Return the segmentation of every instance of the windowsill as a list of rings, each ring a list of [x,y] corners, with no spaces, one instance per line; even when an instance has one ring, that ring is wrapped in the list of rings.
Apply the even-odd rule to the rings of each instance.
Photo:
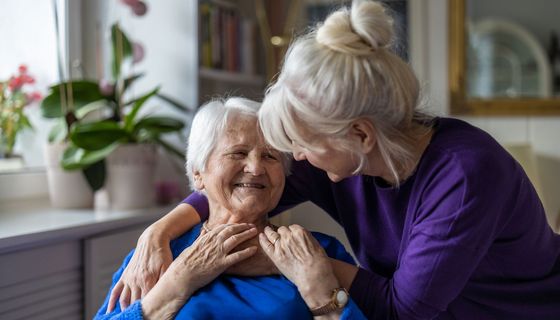
[[[48,199],[42,198],[33,198],[35,199],[18,200],[0,203],[0,253],[17,250],[39,244],[43,245],[63,240],[83,238],[97,234],[136,225],[151,223],[172,209],[174,205],[133,210],[104,210],[82,209],[58,209],[50,207]]]

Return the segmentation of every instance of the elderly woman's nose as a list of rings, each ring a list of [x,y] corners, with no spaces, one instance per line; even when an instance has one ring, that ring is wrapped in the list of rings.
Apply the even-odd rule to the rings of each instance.
[[[247,157],[245,165],[244,172],[253,174],[254,175],[260,175],[265,173],[265,170],[263,160],[259,157],[254,156],[252,157]]]

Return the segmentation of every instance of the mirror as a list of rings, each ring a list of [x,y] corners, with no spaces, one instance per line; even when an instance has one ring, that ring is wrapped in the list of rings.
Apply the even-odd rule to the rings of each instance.
[[[560,12],[560,2],[543,0],[532,0],[530,3],[524,0],[450,0],[449,5],[449,77],[451,113],[457,115],[508,115],[531,116],[560,115],[560,47],[559,43],[560,27],[557,22],[557,12]]]

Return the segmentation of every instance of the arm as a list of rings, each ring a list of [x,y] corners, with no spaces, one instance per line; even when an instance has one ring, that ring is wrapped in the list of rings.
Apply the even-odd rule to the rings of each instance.
[[[419,207],[415,209],[414,220],[404,234],[397,267],[391,278],[383,276],[372,270],[360,269],[351,285],[350,294],[360,308],[370,319],[432,319],[444,312],[452,302],[460,296],[471,277],[482,261],[498,232],[504,226],[513,201],[507,199],[516,193],[512,189],[513,182],[508,177],[508,171],[498,165],[493,165],[489,168],[474,168],[458,173],[457,167],[465,170],[461,163],[454,163],[454,158],[441,164],[422,189],[422,196],[419,200]],[[491,165],[497,162],[485,161]]]
[[[341,287],[341,282],[338,280],[329,258],[322,246],[326,244],[325,239],[321,239],[321,244],[305,229],[297,225],[293,225],[288,228],[280,227],[276,233],[271,228],[266,228],[264,233],[259,238],[262,248],[286,277],[296,285],[300,294],[309,308],[314,309],[322,306],[331,301],[333,289]],[[317,319],[366,319],[353,302],[349,302],[342,310],[315,317]],[[352,270],[357,268],[346,262],[341,261],[337,272],[350,272],[341,278],[345,279],[352,278]],[[345,254],[340,255],[333,251],[333,246],[328,245],[325,249],[338,258],[353,260],[338,242]]]
[[[145,296],[156,283],[166,270],[172,261],[171,251],[169,245],[170,241],[189,230],[195,225],[200,222],[200,216],[193,206],[187,203],[181,203],[169,213],[147,228],[140,237],[137,244],[137,248],[132,257],[129,264],[124,271],[121,278],[112,290],[108,306],[108,312],[111,312],[119,300],[121,309],[125,309],[128,305]],[[201,198],[206,199],[202,196],[197,194],[189,197],[185,201],[194,198]],[[197,201],[203,201],[199,199]]]
[[[137,301],[122,311],[118,305],[112,312],[106,312],[110,295],[107,296],[103,305],[98,312],[95,319],[146,319],[171,319],[196,290],[208,284],[230,266],[252,256],[256,251],[256,247],[249,247],[239,251],[230,252],[241,243],[255,236],[258,232],[254,226],[247,224],[223,225],[215,228],[210,232],[201,234],[192,245],[183,251],[169,267],[170,272],[166,272],[142,301]],[[113,277],[113,286],[117,283],[131,258],[132,252]],[[208,252],[214,252],[209,256]]]

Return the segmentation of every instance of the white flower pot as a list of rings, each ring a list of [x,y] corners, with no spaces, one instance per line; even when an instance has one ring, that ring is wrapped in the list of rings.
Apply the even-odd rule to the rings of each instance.
[[[152,144],[129,144],[120,146],[107,157],[107,174],[106,187],[108,194],[110,206],[114,209],[130,209],[152,207],[155,203],[155,173],[157,152],[156,145]]]
[[[93,192],[81,170],[65,171],[60,165],[60,160],[66,147],[66,143],[58,143],[56,144],[46,144],[44,151],[46,162],[46,166],[49,196],[52,206],[58,208],[93,208]]]

